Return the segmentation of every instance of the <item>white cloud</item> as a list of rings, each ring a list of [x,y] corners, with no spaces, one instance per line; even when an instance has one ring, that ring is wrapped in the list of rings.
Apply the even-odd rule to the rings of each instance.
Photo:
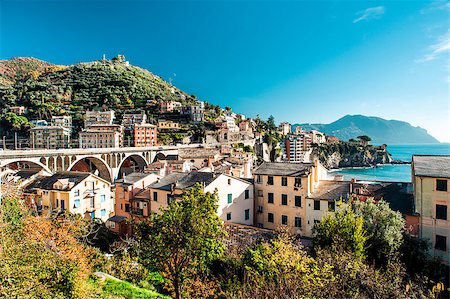
[[[385,9],[384,6],[379,6],[375,7],[367,8],[366,10],[357,12],[356,14],[357,18],[353,20],[353,23],[357,23],[364,20],[367,21],[374,19],[379,19],[385,13]]]
[[[428,47],[428,53],[424,55],[424,57],[420,59],[419,59],[415,61],[420,63],[434,60],[437,58],[442,54],[444,54],[450,51],[450,28],[445,34],[439,37],[437,42],[434,44]]]
[[[422,14],[427,14],[436,11],[449,11],[450,9],[450,2],[449,2],[446,0],[438,0],[432,2],[424,8],[420,10],[421,15]]]

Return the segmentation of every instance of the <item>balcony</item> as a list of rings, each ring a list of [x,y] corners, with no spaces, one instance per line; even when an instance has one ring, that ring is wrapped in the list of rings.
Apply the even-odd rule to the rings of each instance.
[[[138,208],[131,208],[129,212],[130,212],[130,214],[139,216],[143,216],[144,214],[144,209]]]

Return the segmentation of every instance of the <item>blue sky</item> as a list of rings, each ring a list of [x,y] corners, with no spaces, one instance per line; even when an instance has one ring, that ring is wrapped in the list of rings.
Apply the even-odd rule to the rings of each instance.
[[[119,53],[124,54],[131,63],[148,69],[166,79],[172,78],[173,84],[201,99],[223,106],[230,106],[237,112],[250,116],[259,114],[266,119],[272,113],[277,121],[302,122],[331,122],[347,114],[362,114],[407,121],[414,125],[423,127],[440,140],[450,142],[450,105],[449,82],[450,3],[446,1],[161,1],[55,1],[0,0],[0,59],[22,56],[31,56],[59,64],[69,64],[100,59],[104,53],[109,59]]]

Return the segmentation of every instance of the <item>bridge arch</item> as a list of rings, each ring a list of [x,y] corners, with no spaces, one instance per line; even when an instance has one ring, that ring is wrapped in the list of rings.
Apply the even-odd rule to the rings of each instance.
[[[143,171],[148,164],[144,157],[138,154],[132,154],[130,155],[125,157],[120,163],[118,167],[118,178],[122,178],[123,174],[128,174],[132,172],[143,172]]]
[[[102,159],[98,157],[90,156],[79,156],[67,169],[70,171],[74,171],[89,172],[97,174],[100,177],[112,183],[112,173],[111,169],[107,163]]]
[[[164,160],[166,159],[166,155],[164,153],[160,152],[158,152],[155,156],[153,160],[153,162],[157,162],[159,160]]]
[[[0,162],[0,168],[3,168],[8,166],[14,163],[21,163],[25,165],[32,166],[37,166],[49,173],[52,173],[52,171],[44,164],[40,162],[42,161],[38,161],[30,159],[18,158],[20,159],[9,160],[8,162],[8,160]],[[30,168],[32,167],[27,167]]]

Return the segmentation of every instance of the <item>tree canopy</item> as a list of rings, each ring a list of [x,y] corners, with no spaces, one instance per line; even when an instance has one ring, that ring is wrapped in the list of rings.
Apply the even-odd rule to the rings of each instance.
[[[186,280],[192,279],[198,274],[207,270],[207,266],[213,261],[221,257],[225,249],[222,240],[224,233],[221,220],[216,214],[217,206],[217,198],[215,194],[203,192],[201,187],[198,183],[193,189],[183,194],[180,200],[173,201],[158,214],[154,213],[148,220],[137,225],[137,234],[140,242],[141,260],[143,264],[158,269],[169,282],[169,289],[173,291],[176,298],[181,298]]]

